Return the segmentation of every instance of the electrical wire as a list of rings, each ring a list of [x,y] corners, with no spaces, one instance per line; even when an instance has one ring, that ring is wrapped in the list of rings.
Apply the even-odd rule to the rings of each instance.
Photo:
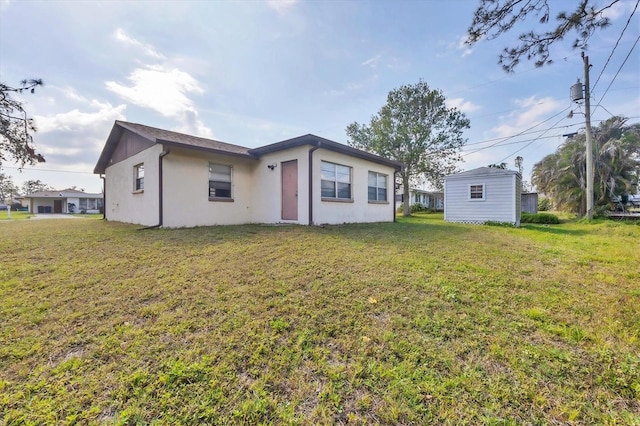
[[[603,98],[604,98],[621,71],[624,66],[631,55],[631,54],[637,45],[640,40],[640,36],[638,36],[638,37],[634,43],[626,57],[623,62],[620,66],[607,88],[600,99],[597,103],[598,107],[601,103]]]
[[[524,146],[509,155],[496,163],[499,164],[503,162],[517,153],[521,151],[526,148],[532,144],[537,140],[541,138],[542,137],[539,137],[534,139],[530,142]],[[563,117],[555,123],[554,122],[554,126],[556,125],[566,118],[567,117]]]
[[[640,0],[637,0],[635,6],[628,19],[620,35],[613,48],[606,61],[604,66],[595,82],[590,90],[594,90],[603,74],[613,55],[619,43],[631,21],[631,20],[637,9],[639,4],[640,4]]]
[[[570,109],[572,105],[570,105],[558,113],[539,123],[516,134],[506,138],[502,142],[522,135],[532,129],[541,125],[563,113]],[[475,152],[495,146],[500,144],[500,141],[483,148],[473,151],[469,152],[462,156],[463,157],[471,154]]]

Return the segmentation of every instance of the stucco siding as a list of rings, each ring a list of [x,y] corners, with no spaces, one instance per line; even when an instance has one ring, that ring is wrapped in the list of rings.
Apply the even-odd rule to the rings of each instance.
[[[253,175],[255,185],[258,189],[253,192],[253,221],[257,223],[291,223],[308,224],[309,205],[308,200],[308,159],[309,145],[263,155],[254,170]],[[282,220],[282,162],[297,160],[298,220]],[[275,165],[273,171],[267,166]]]
[[[479,223],[491,221],[519,223],[519,212],[516,216],[517,209],[516,201],[519,197],[519,192],[516,198],[514,186],[515,182],[514,175],[486,176],[473,176],[461,178],[448,177],[445,181],[445,220],[455,222],[474,222]],[[470,199],[470,185],[484,185],[484,200]]]
[[[163,226],[168,227],[186,227],[233,224],[244,224],[253,222],[252,215],[252,200],[255,187],[253,176],[253,171],[258,162],[254,160],[221,155],[207,154],[198,155],[192,151],[173,149],[163,160],[163,203],[164,207]],[[233,201],[213,201],[209,199],[209,163],[231,166],[231,197]]]
[[[105,174],[106,196],[105,214],[106,220],[117,221],[152,226],[158,224],[159,219],[158,196],[158,158],[162,150],[162,145],[155,145],[106,168]],[[144,164],[144,191],[134,191],[134,166],[138,164]]]
[[[313,224],[335,224],[361,222],[386,222],[393,221],[394,215],[393,203],[394,191],[394,168],[327,150],[319,149],[313,153]],[[350,167],[352,174],[351,188],[352,201],[348,202],[323,200],[321,196],[321,161],[326,161]],[[387,203],[369,203],[368,198],[368,171],[376,172],[387,175]]]

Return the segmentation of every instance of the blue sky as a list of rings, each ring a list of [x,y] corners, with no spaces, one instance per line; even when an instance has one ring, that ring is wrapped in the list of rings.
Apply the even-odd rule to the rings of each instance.
[[[431,87],[442,90],[449,103],[466,113],[471,122],[461,171],[503,161],[513,168],[515,155],[523,156],[527,181],[533,164],[556,149],[562,141],[561,135],[584,128],[584,116],[576,113],[572,119],[565,118],[570,108],[580,110],[569,98],[569,87],[584,76],[581,52],[570,49],[571,39],[552,48],[553,65],[536,69],[532,63],[522,61],[513,74],[505,74],[497,63],[498,54],[519,35],[518,29],[495,40],[484,40],[470,48],[462,43],[478,2],[474,0],[430,1],[163,1],[141,2],[111,1],[0,1],[0,81],[16,86],[23,78],[43,78],[45,86],[20,98],[40,129],[35,136],[36,147],[48,161],[20,172],[9,162],[4,167],[18,185],[29,179],[39,179],[59,189],[75,185],[89,192],[101,191],[101,179],[91,174],[114,120],[124,120],[212,138],[252,148],[309,133],[346,143],[345,127],[353,121],[367,122],[385,102],[389,90],[424,79]],[[633,47],[640,34],[640,11],[636,12],[612,56],[612,50],[637,1],[623,0],[608,11],[612,26],[594,35],[589,44],[592,86],[600,75],[591,95],[594,125],[613,114],[631,117],[630,122],[640,122],[640,46]],[[576,1],[552,1],[558,11],[571,9]],[[500,141],[504,138],[534,127],[528,134]],[[520,24],[523,31],[537,24],[531,21]],[[593,107],[601,100],[602,109]]]

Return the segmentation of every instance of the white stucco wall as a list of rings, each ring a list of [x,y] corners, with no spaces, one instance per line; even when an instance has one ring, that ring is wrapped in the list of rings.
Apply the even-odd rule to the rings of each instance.
[[[308,154],[310,146],[302,146],[286,150],[263,155],[254,170],[253,179],[257,188],[253,194],[253,221],[257,223],[289,223],[308,224],[308,212],[309,208],[308,197]],[[298,177],[298,220],[282,220],[282,162],[292,161],[297,159]],[[271,170],[266,166],[276,164],[275,169]]]
[[[162,145],[155,145],[122,161],[108,166],[105,171],[105,185],[106,189],[105,204],[105,215],[107,220],[116,221],[152,226],[158,224],[158,194],[158,158],[162,150]],[[134,165],[144,163],[144,191],[134,191]]]
[[[504,175],[483,175],[461,176],[453,175],[445,178],[445,210],[444,217],[445,221],[456,222],[483,223],[487,221],[510,222],[519,225],[520,221],[520,212],[519,208],[520,196],[518,179],[516,174],[506,174]],[[484,200],[473,200],[469,199],[470,185],[480,185],[484,185]]]
[[[318,149],[313,154],[313,224],[335,224],[361,222],[386,222],[393,221],[395,212],[393,207],[394,189],[393,168],[354,157],[323,149]],[[352,167],[352,194],[353,202],[325,201],[321,199],[321,161],[326,161],[346,166]],[[387,175],[387,203],[369,203],[368,198],[368,171],[381,173]]]
[[[253,177],[253,172],[259,161],[230,156],[214,155],[206,153],[198,153],[172,148],[170,153],[163,158],[164,184],[163,200],[164,208],[163,227],[187,227],[232,224],[243,224],[253,222],[252,211],[253,194],[256,186],[256,182]],[[210,162],[222,165],[230,165],[232,169],[232,181],[231,192],[233,201],[209,201],[209,166]]]
[[[171,147],[169,154],[163,157],[163,211],[162,226],[167,227],[186,227],[254,223],[290,223],[309,224],[309,146],[302,146],[263,155],[259,160],[234,156],[222,155]],[[345,223],[394,221],[394,168],[323,149],[316,149],[313,154],[313,224],[338,224]],[[105,175],[106,196],[105,203],[105,215],[108,220],[152,226],[159,224],[159,195],[158,158],[163,149],[162,145],[156,145],[106,168]],[[321,200],[321,161],[327,161],[352,167],[352,203]],[[298,220],[282,220],[282,162],[298,160]],[[209,200],[209,162],[232,166],[232,201]],[[369,203],[368,198],[368,171],[373,171],[387,175],[387,203]],[[134,191],[134,166],[141,163],[145,166],[144,191]],[[267,168],[271,164],[277,165],[273,170]]]

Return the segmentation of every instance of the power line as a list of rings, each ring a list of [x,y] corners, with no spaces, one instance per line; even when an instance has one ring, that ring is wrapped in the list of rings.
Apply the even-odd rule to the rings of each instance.
[[[626,57],[614,76],[609,85],[598,102],[597,105],[601,104],[602,100],[605,96],[614,82],[635,48],[640,40],[640,36],[638,36],[638,37],[634,43]]]
[[[535,142],[537,140],[542,138],[540,137],[534,139],[526,145],[517,150],[501,160],[497,162],[499,164],[503,162],[517,153],[521,151],[529,146]],[[554,126],[559,123],[566,118],[564,117],[563,117],[555,123],[554,122]]]
[[[603,74],[617,47],[626,30],[630,23],[632,18],[636,11],[640,2],[640,0],[638,0],[635,5],[634,9],[630,15],[620,35],[613,48],[606,61],[604,66],[595,82],[590,90],[594,90]]]
[[[539,123],[518,133],[503,140],[502,142],[520,136],[524,134],[530,130],[541,125],[563,113],[570,109],[571,105],[558,113]],[[500,144],[500,141],[486,147],[483,147],[474,151],[469,152],[461,157],[471,154],[475,152],[495,146]],[[545,130],[548,131],[549,129]]]

